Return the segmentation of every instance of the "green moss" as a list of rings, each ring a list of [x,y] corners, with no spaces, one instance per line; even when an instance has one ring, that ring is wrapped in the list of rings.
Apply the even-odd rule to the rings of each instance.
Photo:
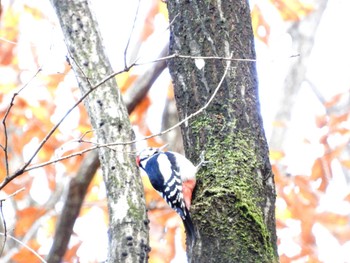
[[[237,255],[237,262],[243,259],[247,262],[276,262],[273,246],[270,240],[270,233],[264,221],[264,215],[260,206],[263,186],[256,172],[262,164],[258,158],[254,148],[252,134],[248,131],[237,131],[234,124],[229,125],[223,121],[213,127],[213,120],[205,116],[201,116],[192,123],[193,131],[199,140],[204,129],[208,140],[205,144],[207,148],[205,154],[205,159],[210,162],[198,173],[198,184],[193,207],[193,217],[200,229],[202,236],[217,238],[216,234],[220,232],[221,245],[226,243],[221,262],[229,262],[233,255]],[[198,140],[197,147],[204,145]],[[254,260],[248,260],[254,253]],[[226,135],[222,138],[220,131]]]

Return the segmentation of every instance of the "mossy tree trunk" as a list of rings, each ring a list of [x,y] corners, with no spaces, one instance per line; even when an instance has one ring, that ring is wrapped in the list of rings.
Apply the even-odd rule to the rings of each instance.
[[[69,58],[77,79],[82,94],[92,91],[84,102],[87,108],[97,141],[101,144],[112,142],[130,141],[134,137],[126,108],[114,78],[105,82],[97,88],[93,87],[113,72],[104,50],[96,21],[91,13],[87,0],[50,0],[57,14],[62,29],[69,54]],[[99,152],[100,161],[106,187],[109,212],[109,241],[108,262],[147,262],[149,249],[148,242],[148,223],[145,206],[142,183],[134,158],[130,153],[134,149],[129,145],[119,145],[112,148],[101,148]],[[98,247],[98,239],[95,243]]]
[[[191,213],[199,235],[199,239],[192,251],[188,248],[189,256],[192,262],[278,262],[275,223],[275,186],[268,155],[268,149],[259,108],[256,66],[254,61],[232,61],[222,86],[210,106],[202,113],[189,121],[182,126],[185,150],[188,157],[195,162],[199,160],[199,155],[204,149],[206,160],[210,162],[199,173]],[[214,1],[167,1],[171,25],[170,54],[201,56],[230,57],[242,59],[255,59],[254,41],[251,24],[250,10],[247,1],[240,0]],[[214,59],[199,60],[177,57],[169,62],[169,67],[174,83],[176,100],[180,118],[185,118],[205,105],[217,86],[225,71],[226,61]]]

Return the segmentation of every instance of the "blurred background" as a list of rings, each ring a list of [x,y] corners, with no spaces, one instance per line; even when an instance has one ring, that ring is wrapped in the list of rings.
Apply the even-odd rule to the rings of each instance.
[[[346,0],[263,0],[250,2],[257,57],[261,111],[270,148],[270,159],[274,170],[277,194],[276,208],[278,247],[281,262],[322,262],[337,263],[350,262],[350,119],[350,36],[345,28],[350,22],[350,2]],[[6,177],[4,145],[7,137],[8,170],[12,173],[31,157],[38,144],[81,96],[73,73],[67,61],[63,36],[49,1],[1,0],[0,25],[0,115],[2,122],[0,126],[0,181]],[[115,76],[126,103],[141,87],[148,91],[129,116],[137,138],[159,132],[178,122],[171,80],[165,64],[152,62],[166,54],[169,35],[166,4],[158,0],[122,1],[92,0],[91,3],[100,27],[106,50],[115,71],[119,71],[136,62],[140,64],[129,71]],[[29,171],[6,186],[0,193],[1,200],[19,190],[17,194],[1,202],[2,216],[6,221],[8,237],[0,262],[41,262],[35,252],[45,258],[51,246],[57,221],[63,206],[67,183],[74,177],[84,156],[79,156]],[[103,179],[99,170],[90,184],[65,257],[65,262],[101,262],[106,258],[108,218]],[[152,188],[145,175],[141,173],[145,189],[150,227],[150,262],[185,262],[184,235],[181,219],[162,200]],[[81,104],[69,115],[35,158],[33,164],[39,164],[83,149],[89,146],[78,142],[79,138],[94,141],[85,107]],[[169,142],[169,150],[183,152],[179,129],[161,136],[147,141],[150,146],[159,146]],[[144,140],[135,145],[140,149],[147,145]],[[18,93],[8,114],[8,110],[15,93]]]

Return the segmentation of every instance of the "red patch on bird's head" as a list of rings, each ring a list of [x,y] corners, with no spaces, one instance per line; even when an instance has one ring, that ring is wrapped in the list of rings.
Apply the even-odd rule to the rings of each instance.
[[[139,167],[140,165],[140,157],[138,155],[136,158],[136,163]]]

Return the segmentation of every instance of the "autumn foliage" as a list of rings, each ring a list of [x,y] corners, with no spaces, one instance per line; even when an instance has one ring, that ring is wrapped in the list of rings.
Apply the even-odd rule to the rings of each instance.
[[[53,13],[49,6],[29,4],[16,1],[2,5],[0,25],[0,142],[0,183],[19,169],[32,157],[38,146],[56,124],[81,96],[68,61],[57,23],[52,17]],[[344,101],[349,95],[349,91],[333,96],[322,102],[324,115],[314,116],[315,125],[318,129],[317,140],[310,141],[305,137],[304,144],[317,149],[319,153],[314,159],[309,174],[288,174],[288,154],[282,149],[272,150],[270,156],[274,171],[277,193],[276,211],[278,242],[281,262],[322,262],[318,245],[329,237],[340,247],[350,242],[350,229],[348,208],[350,204],[350,192],[344,187],[348,184],[350,163],[349,154],[349,114],[349,107],[343,109]],[[92,145],[80,141],[94,141],[93,135],[83,103],[74,109],[46,142],[28,166],[29,170],[4,186],[0,192],[1,203],[2,227],[6,221],[6,244],[0,257],[6,262],[40,262],[39,256],[46,257],[54,237],[55,229],[64,201],[64,196],[67,183],[75,175],[84,154],[46,165],[42,164],[85,149]],[[104,260],[105,251],[95,251],[87,253],[97,235],[106,236],[108,221],[105,193],[102,176],[98,170],[91,183],[64,259],[65,262],[96,262]],[[185,237],[181,220],[167,205],[152,188],[146,176],[142,176],[150,224],[150,262],[168,262],[184,253]],[[145,42],[154,34],[157,18],[167,19],[166,6],[162,1],[151,0],[147,11],[141,19],[145,20],[140,29],[133,51],[137,53]],[[289,23],[300,22],[312,12],[314,7],[297,0],[270,0],[270,7],[280,14],[282,20]],[[141,101],[129,116],[138,137],[153,134],[153,124],[147,119],[150,109],[156,102],[149,94]],[[253,29],[258,41],[268,45],[272,26],[267,20],[263,9],[258,4],[252,7]],[[143,74],[142,70],[133,69],[115,77],[124,93]],[[174,100],[168,75],[164,86],[168,90],[164,99]],[[166,143],[156,136],[147,142],[150,146],[159,146]],[[96,232],[85,228],[92,222],[96,223]],[[344,185],[343,190],[336,194],[338,185]],[[274,126],[288,126],[284,122]],[[139,147],[147,145],[143,141]],[[5,229],[0,227],[3,236]]]

